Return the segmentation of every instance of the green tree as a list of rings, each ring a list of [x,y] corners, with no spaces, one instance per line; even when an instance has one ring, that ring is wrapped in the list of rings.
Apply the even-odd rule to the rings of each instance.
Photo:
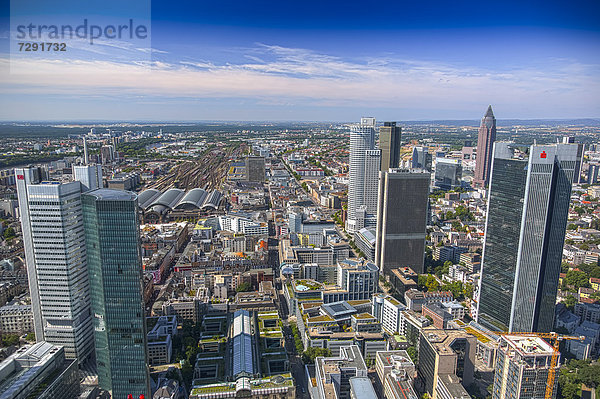
[[[575,230],[577,229],[577,225],[576,225],[572,223],[568,225],[567,228],[569,230]]]
[[[567,309],[571,311],[573,311],[574,307],[577,302],[577,299],[572,295],[570,295],[565,298],[564,303]]]
[[[14,229],[15,228],[9,227],[3,231],[3,236],[5,240],[9,240],[15,237],[16,235]]]
[[[466,221],[473,220],[475,219],[473,215],[468,208],[463,205],[460,205],[456,207],[455,212],[456,217],[457,217],[462,221]]]
[[[427,288],[427,291],[438,291],[439,289],[439,284],[437,280],[433,275],[429,274],[426,279],[425,287]]]
[[[445,291],[451,291],[455,299],[460,300],[464,299],[463,288],[462,282],[458,281],[453,281],[455,282],[445,284],[441,286],[440,290]]]
[[[473,284],[469,283],[465,283],[463,292],[465,297],[473,300],[474,288]]]
[[[236,292],[248,292],[252,290],[252,286],[251,283],[247,282],[245,282],[240,284],[239,284],[236,289]]]
[[[308,347],[302,354],[302,360],[304,364],[314,364],[316,358],[320,356],[328,357],[332,355],[331,349],[326,348],[322,348]]]
[[[585,272],[577,270],[569,270],[566,274],[566,276],[563,281],[564,281],[566,285],[571,286],[578,290],[581,287],[589,287],[589,277]]]
[[[406,351],[407,351],[408,354],[412,361],[416,363],[418,359],[418,354],[417,350],[415,346],[409,346]]]
[[[15,334],[8,334],[2,336],[1,341],[3,347],[14,346],[18,346],[20,341],[19,336]]]

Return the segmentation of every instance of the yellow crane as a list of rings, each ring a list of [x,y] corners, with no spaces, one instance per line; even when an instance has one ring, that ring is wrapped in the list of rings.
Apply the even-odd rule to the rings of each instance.
[[[563,335],[553,332],[548,333],[530,332],[517,332],[509,333],[503,332],[499,335],[512,335],[535,336],[546,340],[553,348],[553,354],[551,358],[551,365],[548,374],[547,384],[545,396],[545,399],[553,399],[553,390],[556,377],[556,366],[557,366],[560,354],[559,349],[560,342],[564,340],[577,340],[582,341],[586,338],[582,336],[579,337]]]

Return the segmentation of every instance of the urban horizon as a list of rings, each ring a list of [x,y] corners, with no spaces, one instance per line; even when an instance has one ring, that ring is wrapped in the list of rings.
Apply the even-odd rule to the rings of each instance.
[[[600,32],[598,0],[575,0],[566,4],[539,1],[325,2],[146,0],[126,1],[0,0],[0,399],[589,399],[600,396]]]

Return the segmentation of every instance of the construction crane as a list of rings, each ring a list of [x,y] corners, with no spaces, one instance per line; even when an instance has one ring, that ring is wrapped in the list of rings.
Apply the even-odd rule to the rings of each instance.
[[[556,366],[557,366],[560,354],[559,349],[560,342],[566,340],[577,340],[582,341],[586,339],[583,335],[578,337],[572,336],[562,335],[555,332],[546,333],[530,332],[514,332],[510,333],[502,332],[496,332],[500,335],[506,336],[511,335],[534,336],[544,339],[553,347],[553,354],[551,358],[551,365],[548,374],[546,391],[545,395],[545,399],[552,399],[553,395],[554,385],[556,377]]]

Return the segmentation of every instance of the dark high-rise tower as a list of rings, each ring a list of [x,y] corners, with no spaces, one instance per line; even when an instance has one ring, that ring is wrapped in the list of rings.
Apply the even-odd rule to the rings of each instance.
[[[423,273],[428,202],[430,178],[430,173],[420,169],[392,169],[380,172],[379,184],[376,243],[376,263],[383,274],[390,274],[391,269],[408,266],[418,273]]]
[[[474,184],[481,187],[487,186],[489,180],[492,160],[492,151],[496,136],[496,120],[493,113],[491,105],[490,105],[481,121],[478,137],[477,152],[476,165],[474,177]]]
[[[395,168],[399,167],[400,161],[401,133],[401,127],[396,126],[396,122],[384,122],[384,126],[380,127],[379,136],[379,147],[381,150],[381,171],[385,172],[391,168]]]
[[[528,161],[521,152],[518,157],[511,143],[499,142],[494,145],[493,165],[491,173],[481,276],[479,288],[478,322],[494,330],[507,330],[511,332],[550,332],[553,327],[554,312],[572,184],[580,155],[579,145],[573,144],[536,145],[530,147]]]
[[[146,332],[143,299],[143,280],[140,244],[137,195],[131,192],[107,189],[99,189],[82,194],[83,214],[87,252],[93,317],[98,377],[100,387],[109,392],[113,398],[125,398],[130,394],[137,398],[142,394],[149,398],[150,394]]]

